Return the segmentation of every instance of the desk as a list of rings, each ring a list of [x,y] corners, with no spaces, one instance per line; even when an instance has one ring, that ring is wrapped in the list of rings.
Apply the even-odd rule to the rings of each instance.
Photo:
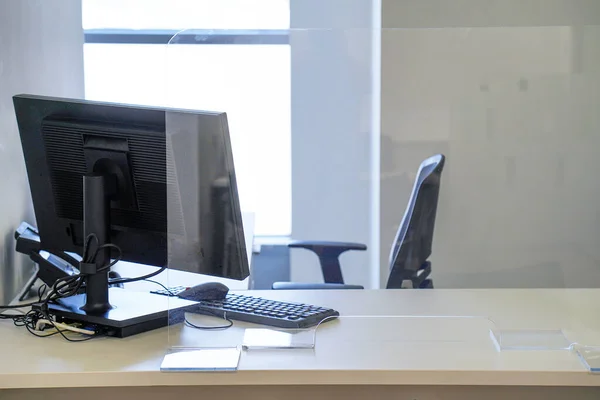
[[[340,352],[336,346],[317,346],[315,350],[244,351],[238,372],[212,373],[161,373],[158,368],[168,347],[169,336],[183,327],[157,330],[125,339],[105,338],[72,345],[58,337],[39,339],[13,326],[10,321],[1,321],[0,336],[4,343],[0,368],[0,394],[2,400],[42,398],[48,400],[80,397],[89,400],[112,398],[141,398],[148,400],[171,398],[176,396],[229,399],[238,396],[244,400],[265,399],[365,399],[503,399],[513,396],[530,399],[600,399],[600,376],[589,374],[574,354],[564,351],[499,352],[491,350],[471,349],[457,355],[437,346],[430,349],[418,343],[391,345],[383,341],[376,347],[382,332],[367,324],[361,329],[372,338],[370,346],[357,346],[354,351]],[[306,301],[335,308],[345,315],[488,315],[497,321],[532,327],[553,324],[575,332],[576,340],[586,344],[600,344],[600,317],[596,318],[600,307],[600,290],[587,289],[479,290],[436,290],[294,291],[264,291],[255,294],[281,300]],[[353,333],[334,322],[326,328],[343,342]]]

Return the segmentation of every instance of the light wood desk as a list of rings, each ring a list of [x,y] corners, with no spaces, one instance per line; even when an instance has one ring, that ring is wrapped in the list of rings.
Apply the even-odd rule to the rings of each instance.
[[[228,331],[207,333],[180,326],[157,330],[125,339],[106,338],[73,344],[58,337],[38,339],[7,321],[0,322],[0,334],[3,344],[0,381],[0,400],[84,398],[88,400],[125,398],[162,399],[175,397],[267,399],[387,399],[503,399],[512,396],[530,399],[600,399],[600,376],[589,374],[575,354],[565,351],[498,351],[485,337],[468,331],[474,322],[454,325],[453,329],[463,329],[470,343],[436,340],[453,336],[441,326],[421,319],[421,324],[408,324],[406,319],[371,318],[370,323],[358,324],[347,318],[329,323],[318,336],[315,350],[273,350],[244,352],[237,372],[215,373],[160,373],[159,366],[168,347],[194,335],[209,335],[215,346],[222,339],[241,332],[240,323]],[[564,328],[570,340],[592,345],[600,345],[600,290],[436,290],[417,291],[404,290],[358,291],[268,291],[255,293],[270,298],[310,302],[336,308],[345,316],[402,315],[489,316],[504,327]],[[422,342],[414,336],[422,328]]]

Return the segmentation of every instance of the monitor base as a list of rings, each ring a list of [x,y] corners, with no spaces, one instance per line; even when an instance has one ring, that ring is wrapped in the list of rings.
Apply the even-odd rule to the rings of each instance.
[[[194,307],[197,302],[143,292],[139,292],[118,288],[109,288],[109,297],[112,308],[103,314],[97,315],[91,315],[80,309],[86,302],[86,295],[82,294],[60,299],[56,304],[49,304],[49,314],[55,316],[58,322],[78,322],[89,326],[93,326],[96,331],[107,336],[123,338],[184,321],[183,316],[185,311]]]

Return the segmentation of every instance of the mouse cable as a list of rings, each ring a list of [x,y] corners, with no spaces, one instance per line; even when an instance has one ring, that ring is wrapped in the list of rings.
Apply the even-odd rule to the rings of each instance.
[[[203,309],[201,313],[205,313],[206,315],[216,317],[224,320],[228,323],[227,325],[213,326],[203,326],[197,325],[191,322],[184,315],[184,321],[186,325],[196,329],[205,330],[224,330],[229,328],[233,326],[233,321],[225,315],[222,316],[215,313],[212,313]],[[167,287],[160,282],[148,279],[144,280],[158,285],[159,285],[169,293],[173,294]]]
[[[191,322],[184,315],[184,321],[186,325],[196,329],[203,330],[224,330],[229,328],[233,326],[233,321],[230,319],[226,317],[222,317],[215,315],[211,315],[213,316],[224,319],[228,323],[227,325],[213,326],[205,326],[197,325]]]
[[[172,296],[176,296],[178,295],[170,290],[172,289],[170,289],[161,283],[157,281],[149,279],[145,279],[143,280],[160,286],[164,289]]]

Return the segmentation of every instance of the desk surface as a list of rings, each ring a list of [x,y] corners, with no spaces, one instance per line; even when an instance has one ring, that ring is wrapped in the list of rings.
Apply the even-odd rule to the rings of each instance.
[[[103,338],[81,343],[69,343],[58,337],[39,339],[12,325],[12,321],[0,321],[0,335],[4,344],[0,366],[0,388],[184,385],[366,384],[395,385],[483,385],[586,386],[600,386],[600,376],[589,374],[576,355],[568,351],[497,351],[483,328],[492,323],[487,317],[503,328],[520,327],[549,329],[562,327],[570,340],[589,345],[600,345],[600,291],[587,289],[495,290],[436,290],[326,291],[255,292],[269,298],[309,302],[335,308],[348,318],[329,323],[317,337],[316,349],[312,350],[268,350],[243,352],[238,372],[212,373],[161,373],[158,368],[169,345],[181,344],[182,338],[209,334],[180,326],[161,329],[125,339]],[[458,321],[447,331],[439,318],[421,319],[414,325],[405,318],[383,318],[387,315],[464,316],[482,316],[478,319]],[[241,332],[240,323],[235,328],[220,333],[212,332],[204,338],[214,346],[222,339]],[[462,341],[452,337],[461,329],[467,339]],[[480,332],[472,332],[473,324],[479,324]],[[419,329],[424,340],[418,339]]]

